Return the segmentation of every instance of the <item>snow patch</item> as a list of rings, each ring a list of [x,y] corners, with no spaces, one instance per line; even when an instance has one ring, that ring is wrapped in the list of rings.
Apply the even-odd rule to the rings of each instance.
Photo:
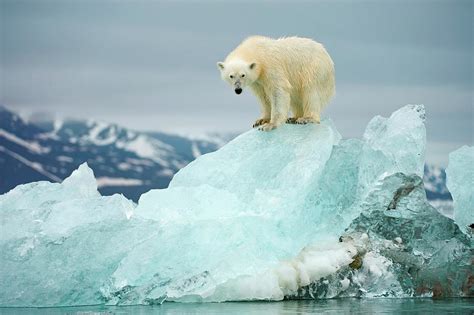
[[[98,177],[97,180],[97,184],[99,188],[105,187],[116,186],[139,186],[144,184],[143,180],[137,179],[126,178],[112,177]]]
[[[58,155],[56,159],[61,162],[71,163],[75,160],[73,158],[66,156],[60,155],[59,157]]]
[[[25,148],[32,152],[39,154],[42,154],[49,153],[51,149],[49,147],[45,147],[41,146],[38,142],[34,141],[27,141],[20,138],[15,135],[8,132],[2,129],[0,129],[0,136]]]
[[[112,126],[107,123],[103,122],[95,122],[90,126],[92,127],[89,131],[87,138],[88,141],[96,145],[102,146],[107,145],[114,143],[117,139],[116,129],[115,126]],[[100,134],[107,129],[107,134],[103,137],[99,137]]]
[[[0,151],[5,153],[24,164],[33,169],[39,173],[56,182],[60,182],[63,180],[62,179],[55,175],[45,170],[41,164],[37,162],[33,162],[12,151],[11,151],[6,148],[2,146],[0,146]]]
[[[166,153],[175,151],[173,147],[164,143],[160,141],[143,135],[140,135],[133,140],[129,142],[117,142],[116,144],[117,148],[122,148],[126,150],[134,153],[138,156],[143,158],[147,158],[156,162],[165,167],[169,167],[168,156]]]
[[[196,142],[193,142],[192,145],[192,153],[194,158],[196,158],[202,155],[202,154],[199,149]]]

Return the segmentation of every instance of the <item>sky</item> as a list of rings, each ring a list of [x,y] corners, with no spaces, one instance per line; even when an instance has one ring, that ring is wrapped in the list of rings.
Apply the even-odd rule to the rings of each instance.
[[[449,152],[465,144],[473,145],[473,1],[468,1],[278,1],[89,1],[85,0],[69,1],[0,0],[0,104],[27,116],[34,115],[105,120],[138,130],[157,130],[193,134],[208,132],[238,132],[248,130],[259,114],[259,105],[249,90],[238,96],[220,78],[216,63],[221,60],[246,37],[255,34],[277,37],[296,35],[310,38],[323,43],[335,62],[337,95],[322,115],[333,120],[343,137],[361,137],[368,122],[375,115],[386,116],[406,104],[425,104],[427,113],[427,162],[446,166]]]

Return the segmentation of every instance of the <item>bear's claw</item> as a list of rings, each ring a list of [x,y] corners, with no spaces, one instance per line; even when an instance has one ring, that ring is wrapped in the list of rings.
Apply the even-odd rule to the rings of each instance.
[[[295,124],[302,124],[315,123],[319,124],[320,123],[319,119],[314,118],[310,117],[300,117],[302,118],[298,118],[295,120]]]
[[[270,122],[270,119],[264,118],[260,119],[257,119],[253,125],[252,128],[254,128],[265,124]]]
[[[286,123],[291,124],[296,124],[297,122],[297,118],[295,117],[291,117],[287,119],[286,122]]]
[[[266,123],[264,124],[259,127],[258,126],[258,130],[263,131],[270,131],[278,127],[276,126],[278,125],[276,125],[272,123]]]

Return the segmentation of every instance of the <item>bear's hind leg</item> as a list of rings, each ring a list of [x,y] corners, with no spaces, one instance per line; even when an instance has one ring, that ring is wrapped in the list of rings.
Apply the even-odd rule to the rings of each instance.
[[[320,95],[316,90],[302,96],[303,100],[303,113],[302,117],[296,119],[296,124],[320,123],[320,112],[322,108],[322,101]]]
[[[286,122],[286,123],[291,124],[296,124],[297,119],[303,117],[303,108],[301,99],[298,97],[293,97],[292,95],[290,105],[291,111],[293,116],[287,119]]]

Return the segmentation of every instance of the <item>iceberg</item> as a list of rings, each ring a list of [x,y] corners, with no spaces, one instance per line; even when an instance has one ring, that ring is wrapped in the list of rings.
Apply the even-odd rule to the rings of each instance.
[[[142,195],[137,205],[120,195],[102,196],[97,192],[97,184],[91,169],[85,163],[61,183],[37,182],[19,186],[0,197],[1,228],[0,239],[0,306],[57,306],[107,304],[112,305],[159,304],[165,301],[186,302],[206,302],[345,297],[469,296],[473,294],[471,257],[472,243],[471,236],[461,231],[455,221],[440,214],[427,203],[422,182],[426,136],[424,106],[408,104],[387,118],[375,117],[369,124],[362,139],[343,139],[329,118],[318,125],[286,125],[268,133],[251,130],[237,137],[218,151],[201,156],[177,173],[167,189],[152,190]],[[461,187],[465,178],[457,177],[457,181]],[[466,203],[460,201],[456,207],[466,207]],[[468,213],[467,208],[457,213]]]
[[[446,171],[447,177],[447,186],[452,195],[455,209],[454,218],[461,228],[466,233],[472,233],[474,226],[474,147],[464,146],[459,149],[449,154],[449,163]]]

